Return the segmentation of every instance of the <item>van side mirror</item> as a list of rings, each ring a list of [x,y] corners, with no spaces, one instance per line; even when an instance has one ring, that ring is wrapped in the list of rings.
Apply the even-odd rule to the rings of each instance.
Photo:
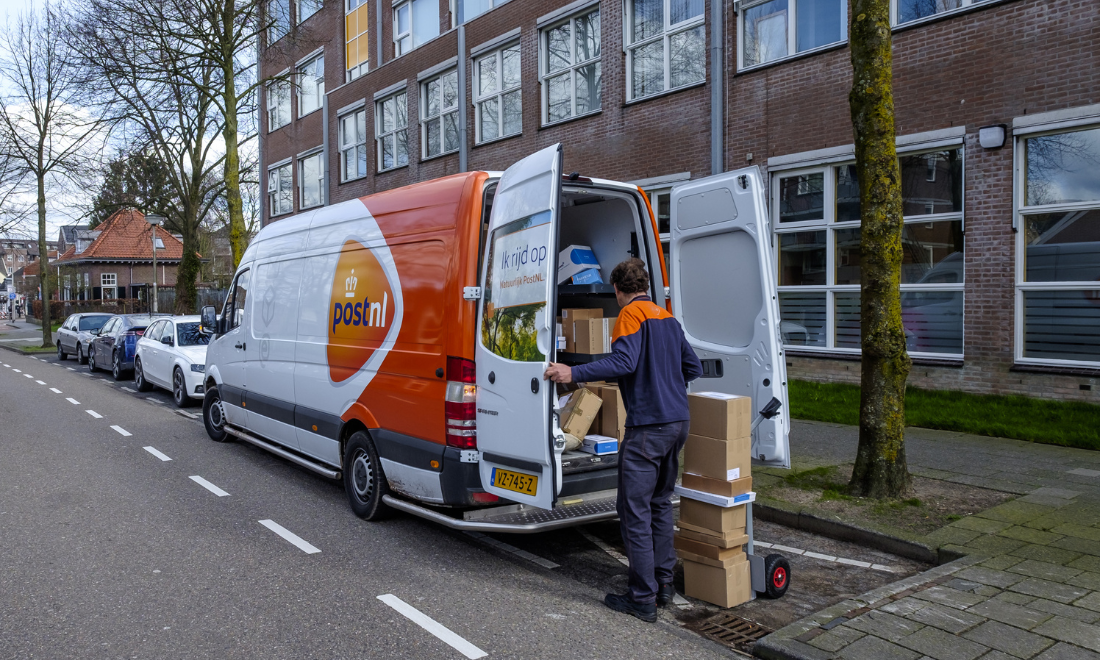
[[[217,334],[218,327],[216,311],[213,306],[205,306],[201,309],[200,316],[200,330],[205,333],[210,334]]]

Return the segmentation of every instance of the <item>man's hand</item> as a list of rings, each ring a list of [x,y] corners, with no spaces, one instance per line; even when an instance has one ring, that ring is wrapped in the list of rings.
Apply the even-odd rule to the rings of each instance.
[[[551,362],[549,366],[544,373],[544,379],[549,379],[556,383],[568,384],[572,382],[572,374],[571,367],[563,364],[555,363]]]

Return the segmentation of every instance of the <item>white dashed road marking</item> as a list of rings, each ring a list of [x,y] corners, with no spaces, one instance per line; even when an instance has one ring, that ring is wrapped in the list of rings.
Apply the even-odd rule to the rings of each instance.
[[[85,412],[93,417],[93,418],[100,419],[103,417],[99,414],[93,410],[86,410]]]
[[[71,367],[65,367],[69,370],[71,371],[75,371],[77,370]]]
[[[51,386],[50,391],[61,395],[62,391],[56,388],[52,388]]]
[[[24,376],[24,377],[33,379],[33,376],[25,373]]]
[[[158,450],[151,446],[145,446],[144,449],[162,461],[171,461],[172,459]]]
[[[303,551],[308,554],[320,553],[321,550],[310,544],[272,520],[259,520],[258,522],[263,525]]]
[[[486,653],[466,640],[392,594],[386,594],[376,597],[380,600],[442,641],[455,649],[471,660],[486,657]]]
[[[79,405],[81,403],[80,402],[70,397],[66,399],[66,400],[75,405]]]
[[[46,383],[44,381],[40,380],[36,380],[36,383],[42,385],[46,385]]]
[[[122,390],[133,393],[136,391],[127,387],[124,386],[120,388],[122,389]]]
[[[113,425],[110,427],[124,437],[128,437],[132,435],[132,434],[121,427],[117,425]]]
[[[22,373],[21,370],[13,368],[13,371],[16,373]]]
[[[190,479],[194,481],[219,497],[224,497],[229,495],[229,493],[211,483],[200,476],[190,476]]]

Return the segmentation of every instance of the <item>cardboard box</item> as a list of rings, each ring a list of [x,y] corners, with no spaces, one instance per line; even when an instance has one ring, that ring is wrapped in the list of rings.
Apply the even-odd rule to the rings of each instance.
[[[748,543],[748,537],[742,529],[740,535],[722,536],[716,536],[693,529],[689,529],[683,524],[680,528],[679,533],[682,537],[705,544],[725,549],[733,549],[740,548]]]
[[[598,413],[602,403],[601,399],[588,389],[580,389],[570,395],[569,399],[560,413],[560,424],[562,431],[579,439],[583,438],[587,435],[593,420]]]
[[[676,550],[677,556],[687,562],[689,561],[719,568],[728,568],[741,561],[745,560],[746,554],[739,548],[728,550],[733,554],[729,558],[723,559],[713,559],[683,550]]]
[[[682,477],[682,487],[728,497],[750,492],[752,488],[752,477],[748,476],[732,481],[720,480],[685,472]]]
[[[683,465],[684,472],[727,481],[731,481],[751,475],[751,436],[748,435],[729,440],[722,440],[699,435],[690,434],[685,444]]]
[[[732,548],[723,548],[685,537],[678,532],[674,537],[674,549],[714,561],[722,561],[733,560],[744,555],[744,551],[740,546]]]
[[[709,533],[718,535],[733,530],[743,529],[746,525],[746,508],[742,506],[723,508],[710,504],[693,500],[681,498],[680,503],[680,522],[696,526]]]
[[[621,443],[625,438],[625,428],[626,414],[625,407],[621,392],[617,385],[602,385],[597,388],[597,393],[603,401],[599,417],[599,434],[616,438]]]
[[[562,317],[562,330],[561,334],[566,337],[566,352],[576,352],[574,338],[575,337],[574,328],[575,321],[584,319],[595,318],[599,318],[603,316],[603,311],[599,309],[577,308],[561,309]]]
[[[562,284],[581,271],[592,269],[600,269],[600,265],[591,247],[582,245],[571,245],[559,252],[558,261],[558,284]]]
[[[605,354],[611,352],[611,335],[617,320],[616,318],[591,318],[587,319],[579,319],[574,322],[574,352],[581,354]]]
[[[585,436],[580,447],[580,451],[601,456],[617,453],[618,449],[619,441],[615,438],[599,435],[590,434]]]
[[[751,435],[752,407],[750,397],[713,392],[698,392],[689,394],[690,433],[697,435],[724,440],[741,438]]]
[[[733,607],[750,600],[752,596],[749,563],[747,558],[727,568],[720,568],[690,561],[684,561],[685,585],[685,595],[695,598],[726,608]]]

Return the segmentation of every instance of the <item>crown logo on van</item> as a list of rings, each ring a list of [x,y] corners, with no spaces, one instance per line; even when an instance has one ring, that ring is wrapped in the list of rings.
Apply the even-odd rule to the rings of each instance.
[[[345,298],[355,298],[355,290],[358,284],[358,278],[356,278],[354,269],[352,269],[351,274],[345,281]]]
[[[373,251],[356,241],[347,241],[340,254],[333,276],[329,307],[327,356],[330,378],[335,382],[342,382],[357,373],[386,338],[393,321],[396,304],[394,294],[384,270]]]

